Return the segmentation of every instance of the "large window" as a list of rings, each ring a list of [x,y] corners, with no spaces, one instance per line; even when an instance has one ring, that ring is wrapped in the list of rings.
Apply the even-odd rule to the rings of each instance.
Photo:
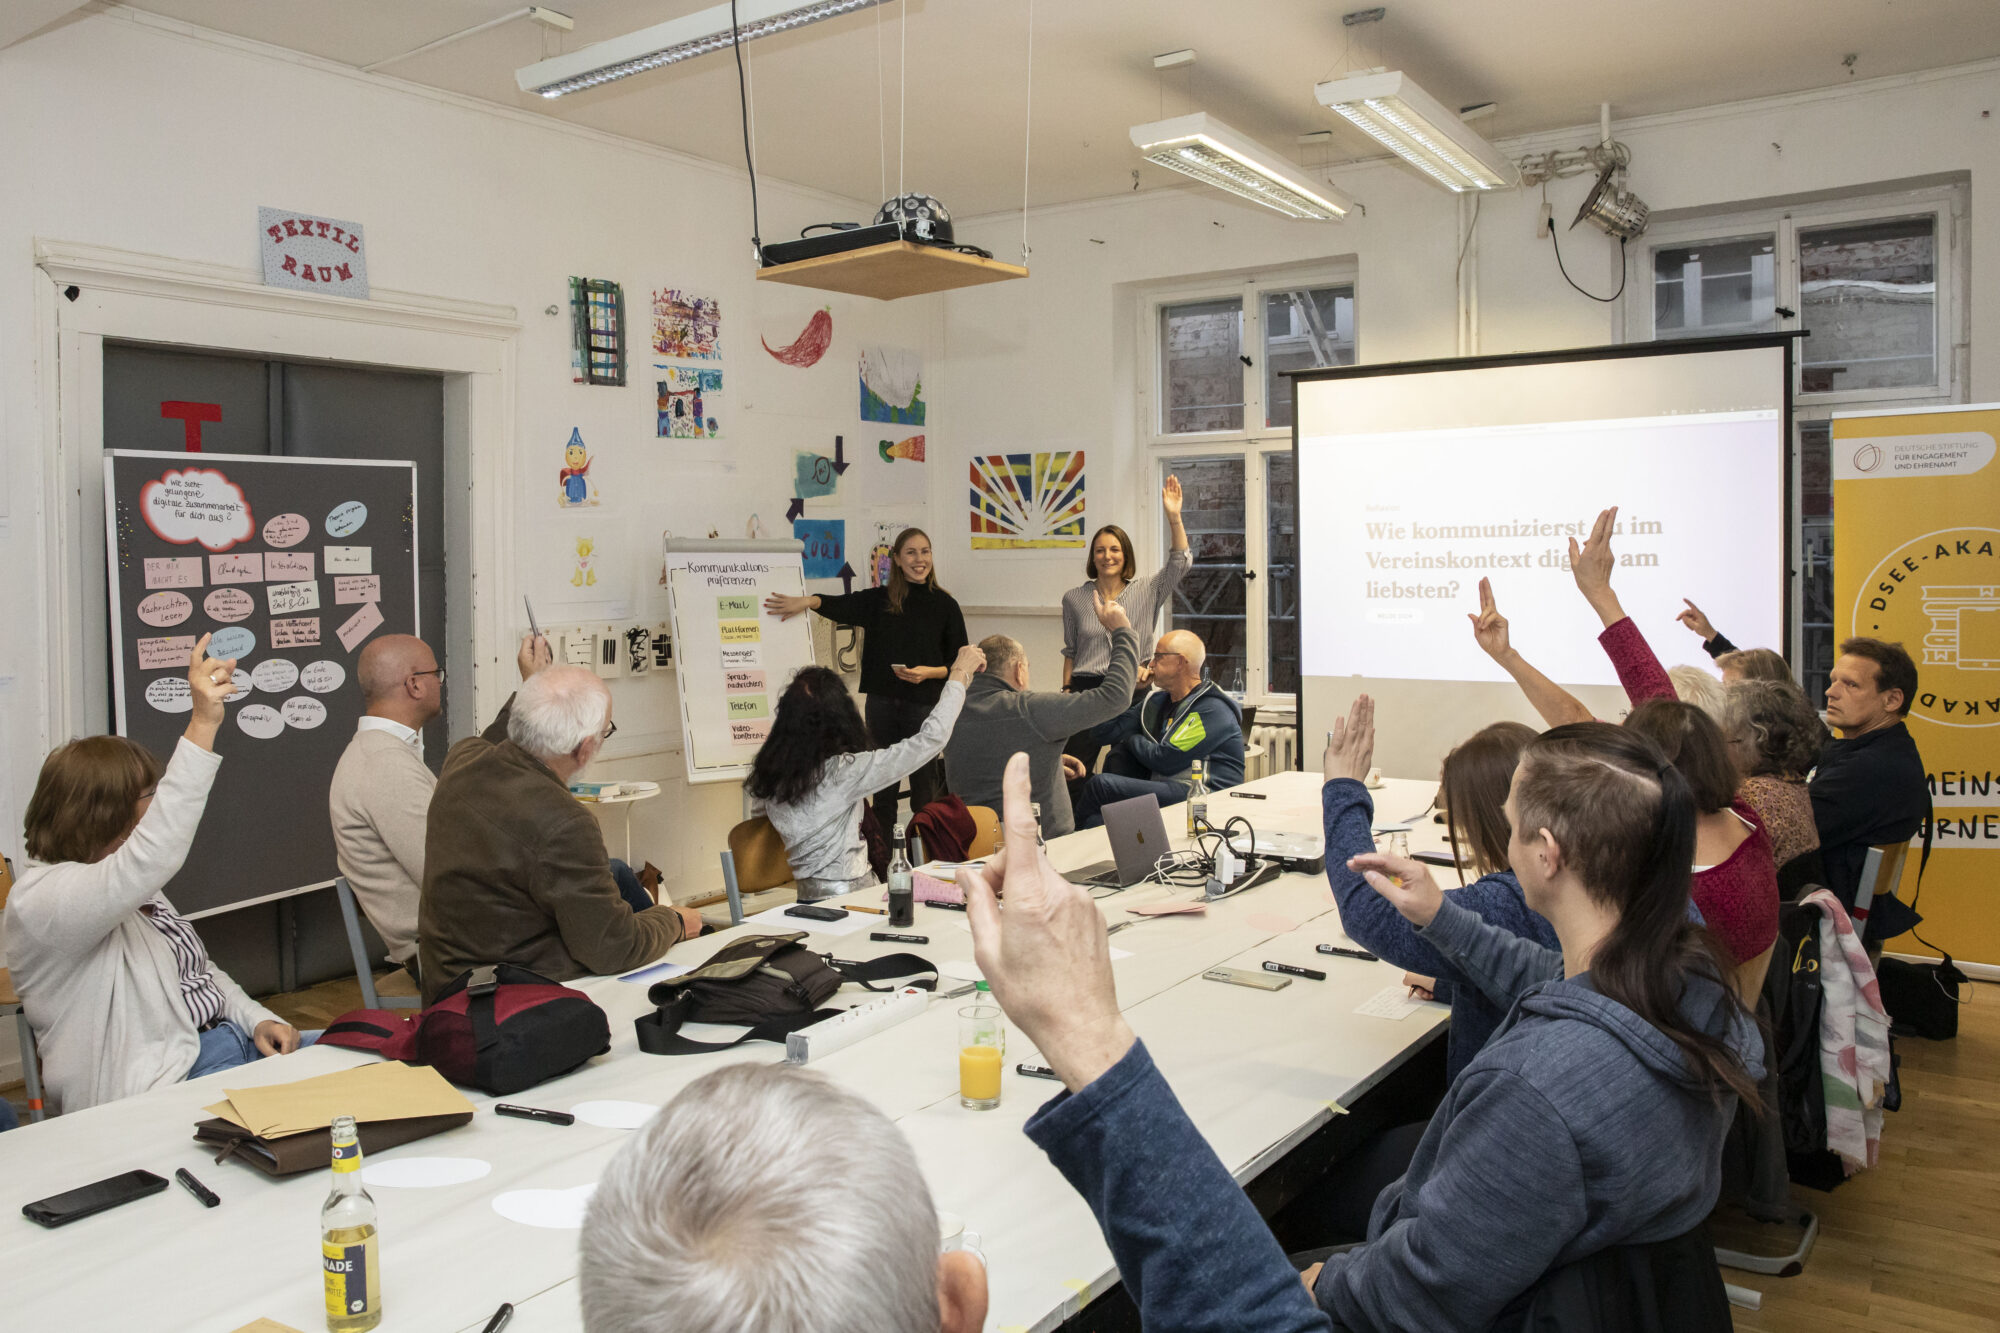
[[[1154,369],[1140,419],[1158,462],[1155,482],[1172,472],[1181,478],[1194,567],[1172,602],[1172,623],[1204,639],[1209,680],[1254,702],[1294,695],[1298,687],[1297,544],[1291,440],[1293,413],[1291,371],[1353,364],[1356,358],[1356,291],[1350,270],[1336,269],[1276,275],[1156,294],[1143,310],[1141,332],[1151,349]]]
[[[1959,223],[1966,207],[1964,188],[1954,187],[1674,221],[1652,228],[1642,245],[1630,247],[1630,290],[1636,295],[1651,280],[1653,298],[1626,301],[1627,339],[1669,338],[1794,329],[1807,332],[1795,355],[1794,408],[1798,510],[1793,661],[1810,700],[1821,703],[1834,655],[1832,564],[1834,533],[1829,445],[1831,412],[1854,406],[1918,406],[1964,401],[1965,387],[1959,361],[1966,335],[1965,267]]]

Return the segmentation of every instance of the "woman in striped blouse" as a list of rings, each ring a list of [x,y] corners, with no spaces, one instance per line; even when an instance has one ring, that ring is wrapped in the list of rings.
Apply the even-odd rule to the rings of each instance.
[[[153,754],[124,737],[100,736],[71,741],[47,756],[25,818],[25,850],[39,863],[23,873],[6,907],[9,962],[39,1049],[48,1092],[65,1113],[298,1048],[302,1035],[252,999],[208,958],[202,940],[162,893],[187,856],[220,760],[213,750],[235,662],[207,657],[208,635],[195,645],[188,677],[193,701],[189,725],[164,771]]]

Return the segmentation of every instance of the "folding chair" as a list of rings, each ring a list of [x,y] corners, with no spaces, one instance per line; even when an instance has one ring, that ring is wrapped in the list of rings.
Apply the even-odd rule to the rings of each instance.
[[[731,926],[741,924],[744,918],[744,895],[766,895],[758,904],[759,909],[797,901],[793,874],[782,838],[767,817],[758,816],[738,823],[729,834],[727,847],[720,855]]]
[[[423,1002],[419,996],[379,996],[375,987],[371,960],[368,956],[361,925],[359,908],[351,887],[345,877],[336,877],[334,885],[344,922],[351,954],[355,966],[365,1008],[421,1008]]]
[[[1856,931],[1865,941],[1867,937],[1867,920],[1874,898],[1893,896],[1897,893],[1909,850],[1908,842],[1871,846],[1865,856],[1855,895],[1855,902],[1849,913]],[[1865,946],[1871,964],[1879,962],[1882,947],[1879,942]]]
[[[993,854],[1000,844],[1000,823],[998,814],[990,807],[968,804],[967,809],[973,820],[976,832],[967,853],[968,859],[982,859]]]

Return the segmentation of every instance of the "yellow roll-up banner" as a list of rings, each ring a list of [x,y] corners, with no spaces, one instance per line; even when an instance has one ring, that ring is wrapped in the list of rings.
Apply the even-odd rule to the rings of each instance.
[[[2000,965],[2000,461],[1996,461],[2000,403],[1975,406],[1834,415],[1832,426],[1835,627],[1837,638],[1864,636],[1901,642],[1918,666],[1919,687],[1907,721],[1925,765],[1935,810],[1932,855],[1921,886],[1922,935],[1962,960]],[[1907,903],[1916,892],[1912,856],[1899,895]],[[1898,951],[1924,952],[1907,934],[1889,946]]]

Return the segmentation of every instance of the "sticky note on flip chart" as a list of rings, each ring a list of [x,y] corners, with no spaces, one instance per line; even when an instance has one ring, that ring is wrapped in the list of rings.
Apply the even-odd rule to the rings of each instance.
[[[289,619],[272,619],[269,628],[271,645],[273,649],[315,646],[320,644],[320,619],[316,617],[301,617]]]
[[[197,587],[203,584],[202,564],[200,556],[182,557],[145,558],[143,562],[144,574],[144,585],[147,589]]]
[[[741,746],[761,746],[770,733],[771,723],[767,720],[759,722],[739,722],[733,721],[729,724],[731,744]]]
[[[728,717],[733,720],[742,719],[763,718],[769,716],[768,696],[763,694],[727,698],[726,704]]]
[[[763,693],[766,689],[766,673],[760,670],[744,671],[724,670],[724,692],[733,694],[746,693]]]
[[[372,572],[372,561],[371,548],[366,546],[327,546],[325,550],[325,571],[329,574],[366,574]]]
[[[334,603],[340,605],[380,602],[381,597],[381,583],[379,575],[367,574],[363,575],[339,575],[334,578]]]
[[[209,556],[210,581],[215,584],[232,584],[258,582],[264,581],[263,553],[240,553]]]
[[[195,636],[170,636],[154,638],[141,638],[136,641],[138,664],[141,670],[184,669],[190,665]]]
[[[727,621],[755,617],[757,613],[757,602],[754,594],[718,596],[717,600],[718,612],[718,619]]]
[[[761,628],[759,622],[754,620],[745,621],[724,621],[719,624],[720,639],[723,644],[746,643],[760,642],[761,638]]]
[[[383,617],[377,603],[363,603],[356,612],[337,629],[336,633],[346,651],[353,652],[363,640],[383,623]]]
[[[762,662],[760,649],[755,647],[743,648],[733,648],[725,647],[720,650],[721,664],[725,671],[742,671],[760,666]]]
[[[302,611],[317,610],[320,606],[317,581],[310,581],[266,585],[270,612],[273,616],[286,615]]]
[[[269,552],[264,555],[265,579],[274,582],[310,580],[315,577],[315,553],[309,552]]]

